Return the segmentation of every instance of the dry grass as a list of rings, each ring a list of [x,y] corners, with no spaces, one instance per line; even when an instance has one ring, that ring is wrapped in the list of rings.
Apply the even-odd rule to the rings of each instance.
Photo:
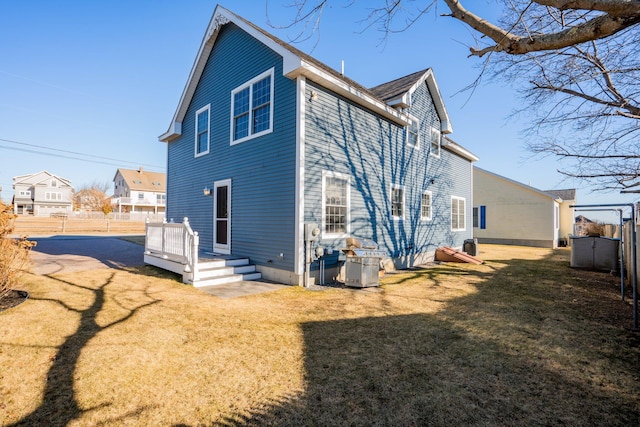
[[[638,334],[631,332],[631,305],[621,302],[616,278],[604,274],[571,270],[567,263],[568,251],[482,245],[483,266],[452,264],[387,276],[381,289],[308,291],[297,287],[259,295],[223,300],[178,283],[175,277],[149,267],[125,271],[108,269],[54,276],[29,276],[22,288],[32,293],[29,301],[0,314],[0,423],[6,425],[328,425],[640,425],[640,382]]]

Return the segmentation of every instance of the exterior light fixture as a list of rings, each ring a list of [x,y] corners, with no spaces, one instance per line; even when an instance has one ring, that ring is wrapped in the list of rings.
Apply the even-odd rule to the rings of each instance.
[[[210,196],[212,194],[212,190],[208,187],[204,187],[203,191],[203,195],[206,196]]]

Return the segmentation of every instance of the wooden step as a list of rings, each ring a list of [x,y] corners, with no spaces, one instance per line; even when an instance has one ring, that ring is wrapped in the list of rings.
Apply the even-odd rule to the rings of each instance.
[[[193,284],[194,287],[202,287],[220,285],[237,282],[244,281],[250,281],[257,280],[261,279],[261,273],[257,272],[252,273],[244,274],[233,274],[213,277],[213,278],[202,279],[195,282]]]
[[[198,287],[218,285],[241,281],[260,280],[261,274],[256,271],[255,265],[250,264],[248,258],[228,258],[224,259],[214,258],[208,258],[199,262],[198,267],[198,275],[199,279],[193,283],[194,287]]]

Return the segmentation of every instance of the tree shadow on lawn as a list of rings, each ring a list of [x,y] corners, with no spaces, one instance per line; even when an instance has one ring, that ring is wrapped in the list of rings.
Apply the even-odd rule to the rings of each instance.
[[[304,338],[305,393],[266,403],[248,414],[235,414],[213,424],[226,426],[263,425],[291,426],[308,425],[337,426],[352,425],[640,425],[640,387],[637,381],[639,351],[628,343],[629,330],[607,323],[608,318],[592,318],[594,306],[602,305],[604,310],[625,312],[627,324],[632,320],[630,306],[620,301],[614,278],[602,273],[557,269],[558,258],[552,255],[546,259],[499,261],[508,265],[477,286],[480,292],[450,301],[445,309],[434,314],[412,314],[304,323],[301,327]],[[549,263],[556,263],[555,271]]]
[[[90,340],[100,333],[128,320],[141,310],[162,301],[154,298],[145,291],[145,295],[150,301],[131,308],[127,308],[120,304],[118,305],[128,313],[118,319],[101,326],[96,320],[98,315],[105,306],[105,290],[112,282],[116,273],[114,270],[103,283],[93,286],[87,286],[70,282],[55,276],[45,275],[50,279],[64,285],[88,292],[94,297],[92,302],[86,309],[78,309],[60,299],[40,298],[32,296],[32,300],[49,301],[58,304],[66,310],[76,313],[80,316],[78,326],[74,333],[70,334],[58,348],[52,364],[46,375],[46,382],[41,404],[32,412],[10,426],[32,426],[36,425],[59,426],[65,426],[85,413],[108,405],[105,404],[95,408],[81,409],[76,397],[74,376],[82,351]],[[146,408],[140,408],[132,414],[124,414],[116,420],[103,420],[107,422],[115,422],[137,414],[141,410]]]

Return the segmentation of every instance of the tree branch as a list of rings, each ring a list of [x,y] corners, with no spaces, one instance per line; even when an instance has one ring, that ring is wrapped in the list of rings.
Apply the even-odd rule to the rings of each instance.
[[[535,1],[535,3],[559,9],[579,9],[588,11],[599,10],[606,11],[610,9],[616,11],[594,17],[584,22],[560,31],[543,34],[529,34],[525,36],[518,36],[474,14],[463,7],[458,0],[444,0],[451,12],[448,16],[458,19],[493,40],[496,44],[488,48],[480,49],[470,48],[471,55],[480,57],[491,51],[499,51],[514,55],[521,55],[531,52],[562,49],[574,45],[607,37],[636,24],[640,23],[640,1],[632,0],[586,1],[588,0],[564,1],[554,0]]]
[[[611,15],[623,15],[636,14],[640,13],[640,2],[633,0],[534,0],[534,2],[544,6],[552,7],[561,10],[591,10],[604,12]]]

